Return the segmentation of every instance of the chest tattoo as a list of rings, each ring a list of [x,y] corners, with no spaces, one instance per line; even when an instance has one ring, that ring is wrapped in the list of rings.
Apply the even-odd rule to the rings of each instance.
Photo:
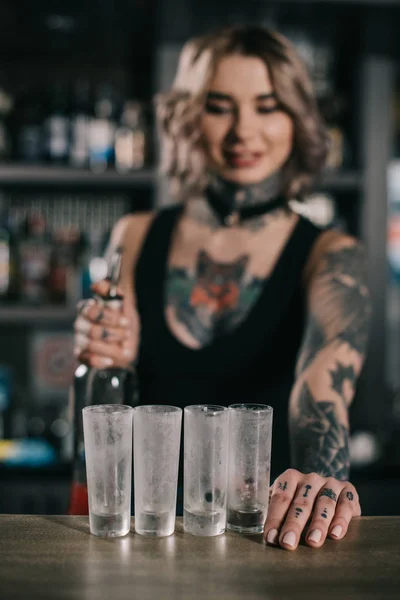
[[[167,287],[167,305],[174,308],[176,318],[184,325],[200,345],[207,345],[216,337],[229,332],[245,318],[258,297],[262,288],[264,280],[248,276],[246,269],[250,258],[246,254],[231,263],[219,263],[212,258],[202,249],[199,253],[194,273],[184,268],[171,267],[168,272]]]

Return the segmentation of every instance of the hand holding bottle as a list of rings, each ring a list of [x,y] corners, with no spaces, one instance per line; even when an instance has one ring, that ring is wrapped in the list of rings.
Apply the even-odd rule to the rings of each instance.
[[[75,344],[74,353],[80,362],[96,368],[116,367],[129,368],[132,362],[136,360],[138,350],[140,325],[139,316],[131,300],[124,298],[121,305],[122,311],[112,306],[112,302],[102,302],[101,297],[107,296],[110,291],[111,283],[107,280],[102,280],[93,285],[92,289],[97,298],[81,301],[78,305],[78,315],[74,325],[75,333]],[[118,293],[123,297],[123,293],[119,288]]]

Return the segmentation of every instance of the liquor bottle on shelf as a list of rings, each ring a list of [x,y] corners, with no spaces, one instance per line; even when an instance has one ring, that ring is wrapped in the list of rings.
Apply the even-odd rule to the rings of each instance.
[[[25,225],[25,232],[19,243],[20,281],[20,289],[22,302],[33,304],[40,304],[48,302],[49,297],[48,290],[48,285],[52,247],[51,239],[46,230],[46,222],[42,214],[36,213],[27,218]]]
[[[89,127],[89,165],[91,169],[96,172],[104,172],[107,168],[113,164],[114,156],[114,139],[116,126],[114,121],[115,113],[115,104],[112,90],[107,85],[100,89],[95,105],[95,115],[91,120]]]
[[[88,503],[82,413],[83,407],[95,404],[133,404],[135,400],[136,381],[134,368],[126,369],[113,367],[100,369],[96,368],[90,368],[81,363],[76,369],[70,393],[70,404],[74,427],[74,445],[73,478],[69,503],[68,514],[74,515],[88,515]],[[111,260],[110,271],[110,290],[107,296],[97,297],[98,300],[114,310],[122,311],[123,299],[116,291],[120,273],[122,257],[122,250],[118,249],[114,254]]]
[[[70,125],[69,117],[67,111],[67,96],[65,86],[60,83],[54,85],[51,91],[50,102],[50,108],[49,113],[45,121],[45,144],[47,160],[52,163],[59,164],[66,163],[69,153],[69,147]]]
[[[3,210],[0,215],[0,302],[5,302],[16,301],[18,290],[17,253],[16,240],[9,222],[9,215],[8,210]]]
[[[72,166],[78,168],[87,168],[89,161],[89,130],[91,118],[90,103],[90,85],[88,81],[84,80],[80,80],[75,83],[74,98],[74,105],[71,117],[71,139],[69,161]]]
[[[44,148],[43,116],[41,99],[38,93],[34,91],[22,98],[19,104],[18,116],[19,124],[17,135],[17,158],[27,163],[38,163],[43,160]]]
[[[11,139],[8,124],[8,118],[13,108],[14,100],[0,81],[0,161],[9,159],[11,152]]]
[[[77,250],[79,238],[79,232],[73,228],[66,228],[56,230],[53,237],[53,245],[51,257],[49,279],[49,292],[51,302],[55,304],[74,304],[77,299],[76,280],[77,258]]]
[[[141,103],[134,101],[127,101],[123,108],[120,124],[115,134],[115,166],[116,170],[122,173],[141,169],[145,166],[146,156],[146,134]]]

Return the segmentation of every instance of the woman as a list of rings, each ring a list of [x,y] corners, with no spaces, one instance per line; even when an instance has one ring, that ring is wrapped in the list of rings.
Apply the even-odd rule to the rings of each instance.
[[[98,367],[138,362],[141,402],[184,405],[208,402],[228,405],[237,402],[264,402],[274,406],[273,469],[291,467],[275,479],[265,529],[266,542],[294,551],[305,528],[308,545],[319,548],[327,537],[342,539],[353,516],[361,515],[357,492],[349,481],[348,410],[365,353],[369,304],[364,278],[363,253],[357,240],[334,231],[321,231],[289,209],[289,198],[301,199],[323,167],[327,148],[326,137],[306,70],[290,43],[283,36],[261,28],[235,27],[197,39],[184,46],[173,89],[158,99],[158,117],[164,145],[163,162],[179,204],[159,212],[127,216],[115,225],[110,245],[125,247],[121,289],[126,299],[123,317],[103,309],[93,301],[84,304],[76,321],[76,354],[82,362]],[[104,294],[109,285],[102,281],[94,289]]]

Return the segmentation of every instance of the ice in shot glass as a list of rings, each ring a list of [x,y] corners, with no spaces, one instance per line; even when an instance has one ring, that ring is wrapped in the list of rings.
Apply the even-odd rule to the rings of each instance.
[[[131,511],[132,447],[132,423],[133,411],[132,407],[124,405],[109,405],[105,404],[88,406],[83,409],[83,422],[88,492],[90,530],[92,534],[102,537],[120,537],[125,535],[130,531]]]
[[[176,506],[182,413],[182,409],[177,407],[160,405],[148,405],[134,407],[134,487],[135,509],[135,530],[139,535],[163,537],[171,535],[175,529]]]
[[[270,476],[270,457],[272,433],[272,423],[273,409],[267,405],[259,404],[234,404],[229,407],[229,446],[227,528],[238,533],[256,534],[262,532],[268,509]]]
[[[195,405],[184,408],[184,531],[197,536],[215,536],[224,533],[226,528],[226,516],[228,449],[228,421],[229,413],[226,407],[214,405]]]

